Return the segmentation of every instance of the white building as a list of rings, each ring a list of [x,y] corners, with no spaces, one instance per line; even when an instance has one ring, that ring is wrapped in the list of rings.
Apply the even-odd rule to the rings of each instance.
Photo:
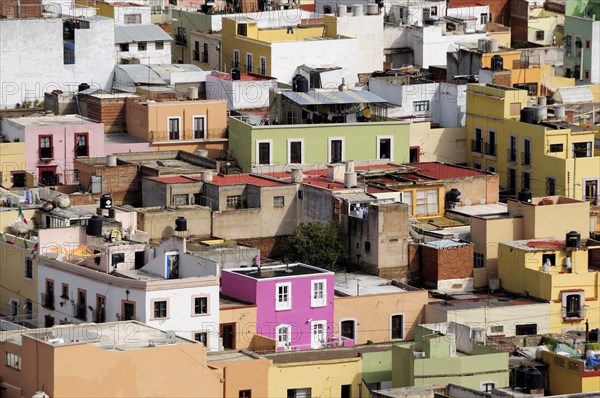
[[[47,327],[57,324],[94,322],[99,323],[134,319],[165,331],[172,330],[179,336],[203,342],[210,351],[219,350],[219,287],[218,266],[216,262],[199,258],[185,253],[185,238],[172,237],[164,241],[154,250],[148,250],[147,245],[130,241],[106,242],[103,237],[87,237],[86,243],[78,248],[67,251],[70,255],[67,260],[64,254],[51,249],[45,250],[38,263],[38,287],[40,298],[39,322]]]
[[[266,76],[242,73],[239,80],[231,80],[231,74],[221,73],[213,73],[206,76],[206,99],[227,99],[227,110],[234,110],[253,109],[269,107],[270,103],[269,98],[269,92],[277,87],[277,80],[273,78]]]
[[[75,91],[79,83],[89,83],[93,88],[109,90],[115,64],[114,37],[114,23],[113,19],[95,16],[75,19],[68,35],[64,35],[63,31],[69,26],[60,18],[14,19],[0,19],[0,46],[2,53],[0,60],[0,107],[12,107],[25,101],[43,100],[44,93],[59,89],[63,91]]]
[[[128,25],[115,25],[115,43],[117,54],[117,59],[119,63],[133,63],[132,60],[138,60],[134,63],[149,64],[169,64],[171,61],[171,45],[173,40],[170,35],[157,25],[153,24],[132,24]]]

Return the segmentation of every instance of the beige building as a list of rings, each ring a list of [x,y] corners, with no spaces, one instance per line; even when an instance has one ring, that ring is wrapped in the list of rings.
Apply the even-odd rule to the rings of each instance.
[[[225,100],[188,100],[186,101],[127,101],[126,108],[127,129],[129,134],[143,139],[151,143],[153,149],[157,151],[172,150],[181,150],[189,152],[194,152],[200,150],[208,150],[209,157],[219,157],[227,147],[227,105]]]
[[[17,187],[34,186],[34,181],[33,174],[27,172],[25,164],[25,142],[0,142],[0,187],[6,188]]]
[[[268,376],[269,362],[268,360],[248,351],[228,351],[224,352],[210,354],[207,358],[209,365],[219,371],[224,375],[223,394],[223,398],[235,398],[268,397]]]
[[[159,240],[164,239],[175,233],[176,226],[175,222],[178,217],[184,217],[187,222],[187,235],[198,237],[211,237],[211,211],[207,207],[195,205],[183,206],[175,206],[166,208],[162,207],[150,207],[136,208],[138,228],[149,234],[149,240]]]
[[[134,321],[98,324],[88,324],[81,326],[68,325],[46,329],[24,330],[0,333],[0,350],[4,363],[0,370],[2,396],[8,398],[32,397],[37,391],[42,391],[50,397],[82,397],[86,396],[107,397],[113,396],[142,397],[157,396],[214,398],[223,396],[223,371],[206,364],[206,350],[204,345],[177,337]]]
[[[508,199],[507,213],[498,215],[482,216],[471,216],[471,240],[475,245],[474,262],[474,288],[486,286],[490,279],[496,279],[498,274],[497,260],[499,243],[523,239],[552,238],[564,239],[567,232],[574,230],[584,235],[589,234],[590,226],[590,206],[588,202],[578,200],[560,196],[543,197],[532,198],[531,203],[523,202],[513,199]]]

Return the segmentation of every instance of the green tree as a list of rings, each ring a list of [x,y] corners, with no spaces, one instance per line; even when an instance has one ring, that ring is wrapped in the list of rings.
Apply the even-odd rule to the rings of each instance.
[[[300,262],[334,271],[336,263],[343,251],[343,247],[341,243],[341,235],[338,225],[334,223],[311,222],[302,224],[297,227],[293,235],[289,236],[282,244],[282,250],[286,259],[290,261]]]

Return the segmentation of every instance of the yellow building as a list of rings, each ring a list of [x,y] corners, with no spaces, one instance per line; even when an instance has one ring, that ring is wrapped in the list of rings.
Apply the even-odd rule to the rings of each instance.
[[[563,121],[561,114],[565,108],[555,107],[541,107],[527,108],[527,91],[512,88],[478,84],[469,84],[467,88],[467,142],[471,144],[467,156],[470,164],[477,168],[495,172],[500,175],[500,186],[511,196],[523,189],[529,189],[534,196],[553,195],[561,195],[573,198],[596,201],[600,196],[599,183],[600,157],[594,153],[594,142],[595,130],[589,127],[573,125]],[[554,117],[555,111],[558,117]]]
[[[9,188],[15,186],[19,186],[23,187],[28,186],[32,186],[34,180],[32,174],[26,172],[25,161],[25,142],[10,142],[8,143],[0,143],[0,187]]]
[[[599,273],[588,271],[588,253],[595,247],[579,246],[566,246],[574,240],[572,236],[567,235],[567,240],[544,239],[522,240],[500,243],[498,247],[498,268],[501,287],[505,290],[538,298],[550,302],[550,333],[558,333],[573,329],[584,330],[586,319],[592,325],[597,325],[600,320],[599,291]],[[535,314],[531,315],[531,322],[535,323]]]
[[[566,357],[546,350],[543,354],[543,361],[548,367],[548,375],[549,385],[546,393],[549,395],[560,395],[596,392],[600,391],[600,371],[587,368],[585,364],[585,359],[573,358]]]

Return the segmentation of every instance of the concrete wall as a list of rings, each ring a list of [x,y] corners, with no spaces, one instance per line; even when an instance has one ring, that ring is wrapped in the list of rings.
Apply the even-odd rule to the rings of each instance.
[[[261,397],[268,397],[268,375],[269,361],[266,359],[248,359],[250,360],[230,361],[211,361],[209,364],[222,370],[225,379],[223,387],[224,391],[223,398],[239,398],[240,390],[251,390],[252,396]]]
[[[206,79],[206,95],[207,99],[221,99],[227,101],[227,109],[231,110],[252,109],[269,107],[269,90],[277,87],[277,80],[273,79],[267,80],[240,80],[234,81],[213,75],[208,75]],[[255,63],[255,74],[260,66],[260,60],[256,58]]]
[[[13,142],[11,143],[0,143],[0,159],[3,159],[0,163],[0,186],[7,188],[11,188],[13,184],[11,172],[22,171],[26,171],[25,152],[26,147],[24,142]]]
[[[427,122],[423,123],[411,123],[410,128],[410,147],[419,147],[419,162],[425,162],[436,161],[448,163],[465,163],[467,159],[466,130],[462,127],[450,128],[432,128],[430,123]]]
[[[175,224],[175,220],[178,216],[182,216],[186,218],[189,235],[204,237],[209,237],[212,235],[211,226],[211,216],[210,209],[200,206],[191,205],[189,206],[180,206],[163,210],[159,208],[146,208],[138,209],[138,228],[148,233],[151,240],[166,238],[174,233]]]

